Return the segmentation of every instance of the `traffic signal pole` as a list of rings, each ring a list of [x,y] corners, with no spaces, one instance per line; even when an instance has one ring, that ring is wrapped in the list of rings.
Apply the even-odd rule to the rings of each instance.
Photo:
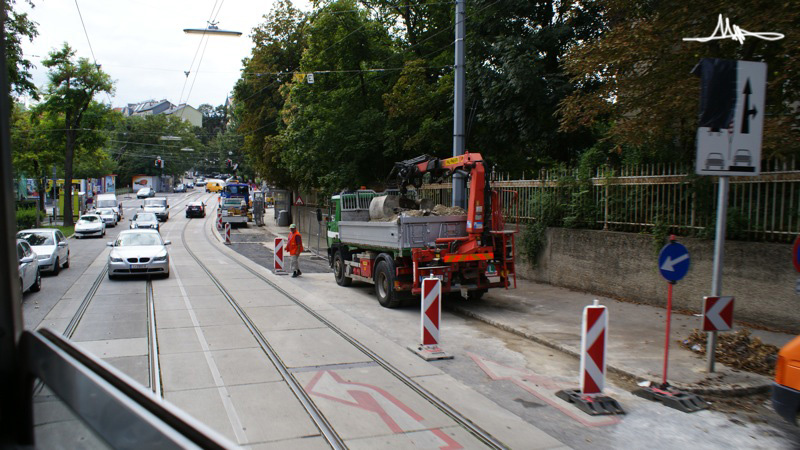
[[[465,42],[466,0],[456,0],[455,19],[455,69],[454,92],[454,110],[453,157],[463,155],[465,150],[465,57]],[[452,205],[466,208],[465,189],[465,177],[459,173],[455,173],[452,180]]]

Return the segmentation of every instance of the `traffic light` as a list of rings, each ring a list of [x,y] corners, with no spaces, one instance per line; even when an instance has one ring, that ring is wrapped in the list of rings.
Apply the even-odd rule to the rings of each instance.
[[[159,155],[155,161],[155,167],[163,169],[164,167],[164,162]]]
[[[226,162],[226,168],[230,168],[232,165],[232,161],[231,159],[227,159]]]

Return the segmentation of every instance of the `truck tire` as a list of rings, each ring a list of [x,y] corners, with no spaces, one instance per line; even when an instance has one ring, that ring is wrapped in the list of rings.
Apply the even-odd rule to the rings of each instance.
[[[352,282],[352,278],[345,276],[346,268],[345,261],[340,250],[335,253],[334,259],[333,266],[335,278],[338,285],[345,287],[350,286]]]
[[[394,289],[395,274],[393,269],[393,265],[384,260],[379,262],[376,267],[374,280],[375,282],[375,289],[376,295],[381,306],[388,308],[395,308],[401,305],[402,301]]]

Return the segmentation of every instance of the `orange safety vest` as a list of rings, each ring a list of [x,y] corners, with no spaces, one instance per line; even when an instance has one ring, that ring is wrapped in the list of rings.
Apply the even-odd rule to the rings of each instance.
[[[296,255],[300,254],[303,250],[302,238],[299,232],[295,231],[296,232],[290,232],[288,239],[288,250],[290,255]]]

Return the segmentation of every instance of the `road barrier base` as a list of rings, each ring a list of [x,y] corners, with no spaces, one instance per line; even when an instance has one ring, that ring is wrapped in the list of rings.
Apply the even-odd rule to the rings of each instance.
[[[582,394],[578,388],[571,390],[562,390],[557,392],[556,396],[568,402],[573,404],[581,410],[586,413],[593,416],[600,415],[618,415],[626,413],[615,399],[604,395],[590,395]]]
[[[443,350],[439,347],[435,345],[432,346],[428,345],[418,345],[416,346],[409,346],[408,349],[422,358],[427,361],[436,360],[440,360],[453,359],[454,356],[448,354]]]
[[[632,392],[635,395],[653,401],[658,401],[667,406],[680,411],[688,413],[700,411],[709,408],[709,404],[699,396],[695,394],[678,390],[668,385],[643,387]]]

